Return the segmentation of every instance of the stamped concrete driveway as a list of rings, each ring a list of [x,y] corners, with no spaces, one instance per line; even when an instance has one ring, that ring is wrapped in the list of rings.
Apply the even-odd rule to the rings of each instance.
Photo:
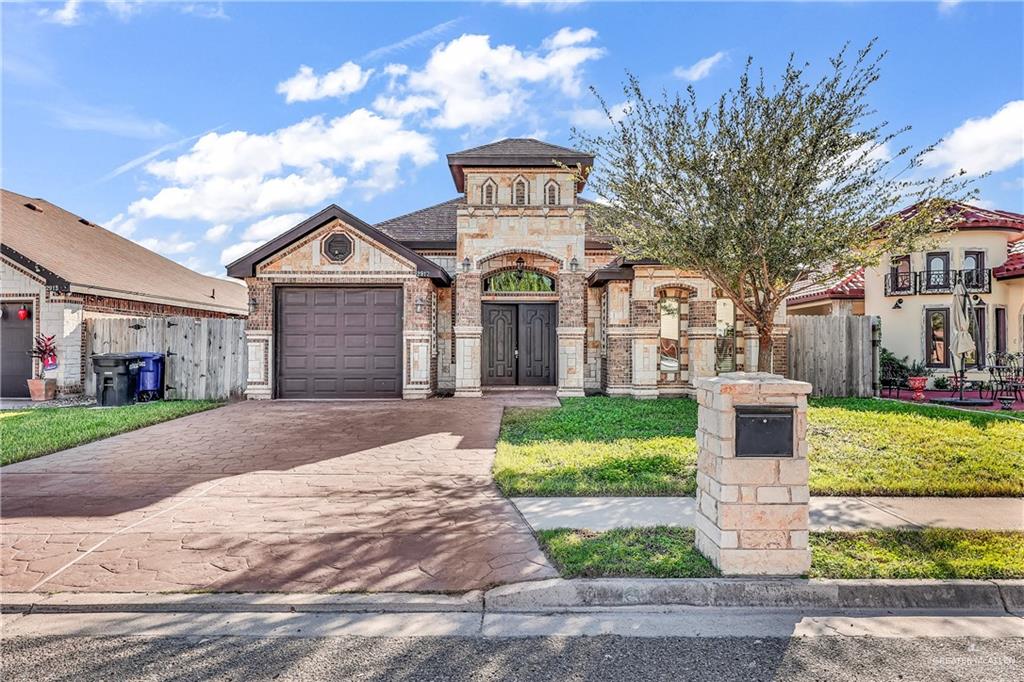
[[[6,591],[176,591],[197,589],[227,591],[462,591],[508,582],[556,576],[518,512],[498,491],[489,475],[503,406],[497,399],[360,402],[255,402],[235,404],[0,469],[0,509],[2,513],[2,587]]]

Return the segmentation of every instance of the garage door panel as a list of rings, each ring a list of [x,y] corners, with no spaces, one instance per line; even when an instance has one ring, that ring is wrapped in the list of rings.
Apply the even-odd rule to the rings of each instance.
[[[401,396],[402,293],[400,289],[311,288],[298,290],[287,288],[279,295],[278,332],[282,353],[279,365],[278,396],[284,398],[392,398]]]

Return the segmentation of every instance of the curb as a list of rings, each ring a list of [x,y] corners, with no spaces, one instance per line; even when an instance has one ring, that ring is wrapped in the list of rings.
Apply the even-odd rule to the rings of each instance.
[[[963,610],[1004,612],[1024,615],[1024,580],[989,581],[983,580],[817,580],[795,579],[557,579],[505,585],[484,593],[485,610],[489,612],[543,611],[601,607],[671,606],[849,610]]]
[[[483,611],[483,594],[480,589],[460,594],[392,593],[86,593],[6,593],[0,596],[0,613],[42,614],[120,612],[180,613],[287,612],[347,613],[478,612]]]
[[[554,579],[510,584],[483,591],[477,590],[459,594],[394,593],[7,593],[0,595],[0,613],[21,614],[121,613],[126,612],[168,613],[542,613],[621,609],[659,610],[674,607],[686,607],[840,611],[965,611],[1007,614],[1024,617],[1024,580],[851,580],[714,578],[704,579]]]

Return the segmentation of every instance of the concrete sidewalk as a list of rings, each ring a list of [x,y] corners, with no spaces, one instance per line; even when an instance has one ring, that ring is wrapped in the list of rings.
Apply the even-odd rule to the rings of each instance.
[[[1024,498],[861,497],[816,497],[810,499],[810,524],[813,531],[835,530],[852,531],[891,528],[920,528],[931,527],[1000,530],[1024,530]],[[520,497],[511,499],[533,529],[538,530],[558,528],[583,528],[598,531],[614,528],[664,525],[671,526],[692,526],[696,500],[691,497]]]

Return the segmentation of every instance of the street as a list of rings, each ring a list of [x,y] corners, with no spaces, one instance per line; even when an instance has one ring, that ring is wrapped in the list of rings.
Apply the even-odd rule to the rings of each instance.
[[[1008,681],[1024,679],[1024,641],[1017,639],[817,637],[801,638],[657,638],[606,636],[479,639],[470,637],[372,638],[350,636],[305,638],[193,637],[111,637],[12,638],[4,643],[2,679],[11,682],[26,680],[422,680],[677,680],[827,680],[834,682],[849,680],[973,680]]]

